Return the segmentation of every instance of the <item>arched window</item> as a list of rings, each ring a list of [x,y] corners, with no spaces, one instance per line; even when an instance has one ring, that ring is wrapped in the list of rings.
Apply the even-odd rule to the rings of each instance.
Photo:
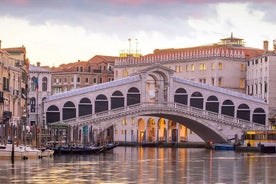
[[[186,105],[188,104],[188,95],[185,89],[181,88],[179,88],[175,91],[174,98],[174,102],[177,103],[178,103]]]
[[[222,114],[234,117],[235,108],[234,103],[230,100],[225,100],[222,105],[221,108],[221,114]]]
[[[67,101],[64,105],[62,110],[62,114],[63,118],[62,119],[64,120],[71,119],[76,117],[76,109],[74,103],[70,102],[72,101]]]
[[[191,95],[190,102],[190,106],[198,108],[203,109],[203,97],[201,93],[199,92],[195,92]]]
[[[213,96],[209,96],[207,99],[206,106],[206,110],[209,111],[215,112],[218,113],[219,111],[219,102],[217,97],[212,95]]]
[[[260,108],[256,108],[253,112],[253,122],[254,122],[265,125],[266,123],[266,114],[264,110],[265,109]]]
[[[123,92],[117,91],[116,91],[112,94],[111,101],[111,109],[119,108],[120,107],[124,107],[124,97],[122,93]]]
[[[131,105],[135,104],[140,103],[140,92],[137,88],[133,87],[129,89],[127,95],[127,104],[128,106]]]
[[[53,105],[49,107],[46,112],[46,121],[47,125],[49,123],[57,122],[60,121],[60,115],[59,108],[57,106]]]
[[[47,84],[48,80],[47,77],[43,77],[42,80],[42,91],[47,91]]]
[[[246,104],[242,104],[238,106],[237,113],[237,118],[246,120],[250,121],[250,110],[248,105]]]
[[[97,96],[95,102],[95,113],[101,112],[103,111],[107,111],[108,109],[108,100],[106,96],[102,94],[101,94]]]
[[[92,114],[92,105],[90,99],[86,98],[82,98],[79,103],[79,116],[83,116],[87,115]]]

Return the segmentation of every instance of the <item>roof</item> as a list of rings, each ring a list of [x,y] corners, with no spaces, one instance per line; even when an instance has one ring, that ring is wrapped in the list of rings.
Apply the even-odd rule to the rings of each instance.
[[[52,95],[48,97],[43,101],[46,102],[66,98],[78,95],[86,94],[87,93],[96,91],[112,87],[114,87],[125,84],[135,82],[141,80],[140,75],[136,75],[134,76],[128,77],[112,81],[95,85],[81,88],[65,92]]]
[[[93,64],[97,64],[103,62],[109,62],[114,63],[116,58],[117,58],[119,57],[112,56],[96,55],[87,61],[89,62],[87,63]]]
[[[29,67],[29,71],[30,73],[33,72],[43,73],[44,72],[48,73],[51,72],[50,70],[40,67],[34,65],[30,65]]]
[[[182,78],[174,77],[174,80],[177,82],[184,84],[186,84],[199,87],[203,89],[205,89],[213,91],[218,92],[229,95],[236,97],[245,99],[256,102],[266,104],[263,99],[253,96],[245,95],[247,94],[237,92],[232,90],[227,89],[215,86],[212,86],[205,84],[193,81]]]

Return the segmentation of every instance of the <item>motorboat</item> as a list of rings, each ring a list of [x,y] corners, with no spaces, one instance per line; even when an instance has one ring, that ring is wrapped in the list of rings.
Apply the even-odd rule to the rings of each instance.
[[[12,150],[14,150],[14,158],[17,159],[27,159],[28,157],[25,150],[24,146],[20,146],[14,145],[14,148],[12,148],[12,144],[8,143],[10,144],[2,145],[4,144],[0,145],[0,159],[11,159],[12,154]]]
[[[28,146],[23,146],[23,147],[25,150],[26,155],[28,159],[41,158],[42,158],[42,151],[36,148],[35,148]]]

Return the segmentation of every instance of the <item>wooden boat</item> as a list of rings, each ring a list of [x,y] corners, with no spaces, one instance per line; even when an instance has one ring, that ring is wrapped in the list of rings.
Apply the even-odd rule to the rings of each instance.
[[[113,149],[119,145],[119,143],[107,143],[107,144],[103,146],[103,149],[99,152],[105,152],[110,150]]]
[[[103,148],[103,146],[82,146],[80,145],[76,146],[64,145],[60,145],[62,146],[58,146],[54,147],[54,154],[95,154],[101,152],[101,151]]]

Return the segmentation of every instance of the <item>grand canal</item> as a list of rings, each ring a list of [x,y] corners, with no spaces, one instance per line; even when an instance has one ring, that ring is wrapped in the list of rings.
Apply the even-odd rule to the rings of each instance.
[[[1,183],[32,183],[30,184],[38,183],[42,184],[57,183],[61,184],[72,183],[137,183],[228,183],[252,183],[265,184],[276,183],[276,176],[275,172],[276,168],[276,154],[244,153],[238,153],[231,151],[217,151],[204,149],[164,148],[148,148],[126,147],[117,147],[109,153],[94,155],[57,155],[52,158],[46,158],[35,160],[17,161],[13,164],[8,160],[0,160],[0,179]]]

